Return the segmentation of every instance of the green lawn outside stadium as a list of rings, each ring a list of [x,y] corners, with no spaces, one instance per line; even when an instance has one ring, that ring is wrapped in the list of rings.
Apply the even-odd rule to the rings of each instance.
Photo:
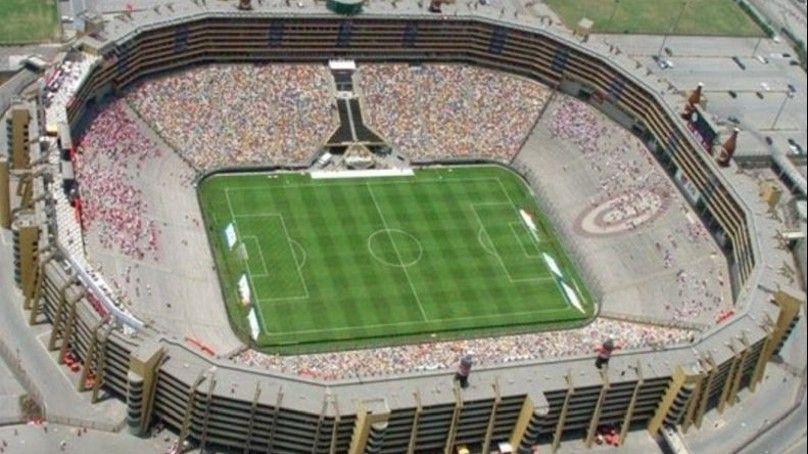
[[[247,275],[260,332],[256,345],[269,352],[298,353],[386,345],[408,342],[570,327],[585,323],[595,313],[592,300],[521,178],[504,167],[487,165],[416,170],[414,176],[314,179],[307,173],[220,174],[207,177],[200,185],[200,201],[232,325],[243,337],[249,333],[248,308],[239,301],[238,280]],[[521,218],[520,209],[530,213],[539,225],[535,235]],[[228,247],[225,229],[232,223],[239,239],[234,247]],[[547,257],[557,264],[555,272]],[[578,298],[578,309],[570,298]]]
[[[0,44],[18,44],[33,43],[58,40],[59,32],[59,19],[55,0],[0,0]]]
[[[567,26],[573,28],[584,17],[591,19],[594,23],[592,32],[597,33],[660,34],[754,37],[763,36],[763,32],[755,23],[738,5],[734,0],[688,0],[683,12],[684,0],[618,0],[616,4],[614,0],[543,0],[551,9],[556,12]],[[682,16],[674,30],[672,28],[681,11]]]

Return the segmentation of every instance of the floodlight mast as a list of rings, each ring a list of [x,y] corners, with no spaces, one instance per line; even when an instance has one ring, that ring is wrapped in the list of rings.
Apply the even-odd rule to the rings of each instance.
[[[688,5],[690,0],[684,0],[682,3],[682,7],[679,12],[676,19],[673,24],[671,28],[664,34],[663,40],[657,53],[658,57],[662,58],[662,53],[665,47],[669,35],[673,33],[678,28],[678,24],[682,17],[685,10]]]

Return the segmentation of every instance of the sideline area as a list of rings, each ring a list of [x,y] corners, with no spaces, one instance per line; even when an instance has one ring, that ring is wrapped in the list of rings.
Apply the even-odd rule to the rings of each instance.
[[[493,328],[504,334],[525,329],[570,327],[582,323],[595,312],[590,297],[537,206],[533,195],[516,174],[501,166],[479,165],[411,170],[217,175],[201,182],[200,200],[232,323],[262,347],[275,351],[317,350],[347,341],[350,345],[390,343],[428,338],[477,336]]]

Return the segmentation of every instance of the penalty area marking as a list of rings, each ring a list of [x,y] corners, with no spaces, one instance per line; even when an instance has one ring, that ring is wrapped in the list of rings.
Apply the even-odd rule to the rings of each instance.
[[[475,204],[470,204],[475,215],[481,230],[488,239],[491,245],[492,251],[488,251],[484,244],[480,241],[480,243],[484,250],[492,254],[497,259],[505,273],[510,283],[531,282],[537,282],[553,280],[552,276],[540,276],[525,278],[520,278],[516,279],[512,277],[504,261],[494,245],[492,240],[486,229],[481,217],[477,211]],[[482,235],[478,234],[478,240],[482,239]],[[504,202],[498,205],[508,205],[508,203]],[[496,204],[490,203],[484,205],[494,205]]]
[[[480,226],[478,233],[478,240],[482,247],[485,252],[493,256],[497,256],[496,252],[491,244],[491,241],[484,227]],[[486,237],[488,240],[487,242],[485,241]]]
[[[517,241],[520,245],[524,253],[527,258],[540,258],[540,254],[539,245],[543,241],[539,240],[535,240],[532,235],[528,232],[528,236],[532,239],[528,242],[536,248],[534,253],[529,252],[525,244],[519,236],[518,229],[520,228],[524,231],[525,227],[522,223],[518,222],[512,222],[508,224]]]
[[[289,239],[289,241],[292,245],[297,247],[300,251],[301,257],[303,258],[298,259],[297,254],[295,254],[295,258],[297,265],[298,269],[302,269],[306,263],[307,255],[306,251],[301,244],[297,241],[293,239]]]
[[[270,213],[252,214],[236,215],[233,208],[230,198],[228,188],[225,188],[225,197],[232,220],[238,234],[239,231],[238,222],[238,217],[269,217],[276,216],[280,219],[286,241],[292,255],[292,259],[295,260],[296,268],[299,278],[306,295],[301,295],[286,297],[275,297],[263,298],[256,296],[255,300],[259,302],[267,302],[293,300],[302,300],[309,299],[310,296],[306,280],[302,274],[301,268],[298,264],[285,221],[283,215],[279,213]],[[258,295],[252,278],[251,273],[247,273],[254,294]],[[262,316],[262,326],[267,329]],[[245,262],[245,266],[249,271],[249,267]]]
[[[265,262],[262,250],[258,241],[257,237],[253,235],[245,235],[243,240],[252,240],[257,248],[261,262],[261,265],[263,269],[263,273],[253,273],[249,267],[249,263],[247,264],[248,270],[250,274],[256,277],[261,277],[268,276],[268,269]]]

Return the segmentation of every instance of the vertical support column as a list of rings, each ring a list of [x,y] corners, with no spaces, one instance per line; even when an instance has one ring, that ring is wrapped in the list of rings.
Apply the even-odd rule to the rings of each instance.
[[[99,393],[102,385],[106,378],[106,354],[107,346],[106,348],[107,341],[112,329],[112,325],[106,325],[102,333],[99,344],[99,353],[96,365],[96,374],[95,381],[93,385],[91,402],[96,403],[99,399]]]
[[[270,430],[268,440],[267,453],[271,454],[272,452],[275,434],[281,406],[284,396],[283,389],[284,388],[280,387],[277,394],[275,406],[273,410],[272,424]]]
[[[752,380],[751,379],[750,388],[753,392],[757,385],[762,379],[764,375],[766,365],[770,360],[776,350],[785,337],[798,314],[801,306],[801,301],[785,291],[779,290],[774,294],[773,301],[780,309],[777,319],[759,357]]]
[[[36,274],[38,258],[37,255],[37,249],[39,234],[39,227],[36,225],[32,216],[27,215],[18,217],[12,225],[14,245],[14,252],[15,280],[22,292],[25,299],[25,309],[29,309],[30,300],[33,295],[36,282]]]
[[[36,279],[36,284],[34,290],[34,294],[31,299],[31,303],[26,305],[30,306],[29,323],[29,327],[35,324],[39,315],[41,303],[41,298],[45,276],[45,268],[54,257],[54,253],[51,247],[46,251],[42,251],[46,253],[39,264]]]
[[[681,366],[677,366],[672,375],[671,381],[657,408],[656,412],[649,422],[647,429],[652,436],[657,434],[663,423],[680,390],[682,389],[686,379],[686,375]]]
[[[501,402],[501,397],[498,377],[495,377],[492,387],[494,394],[494,398],[491,411],[486,428],[482,450],[482,454],[488,454],[489,452],[493,434],[493,430],[499,405]],[[513,433],[511,438],[513,439]]]
[[[731,391],[735,376],[738,372],[740,368],[741,356],[741,351],[736,348],[734,344],[730,344],[729,347],[733,352],[733,357],[730,359],[731,363],[730,369],[724,382],[718,405],[718,412],[723,413],[729,403],[729,399],[731,398]]]
[[[332,429],[331,439],[330,443],[329,454],[336,454],[336,450],[337,440],[339,430],[339,426],[341,422],[341,417],[338,404],[336,395],[332,395],[331,401],[334,411],[334,423]]]
[[[311,454],[316,454],[322,428],[326,415],[328,403],[330,395],[330,391],[327,391],[324,395],[320,413],[316,427],[312,443],[311,450],[310,449]]]
[[[83,366],[81,370],[77,388],[78,393],[86,390],[86,381],[89,375],[93,370],[94,366],[97,362],[96,357],[98,356],[99,344],[98,332],[106,322],[107,318],[99,320],[92,329],[91,334],[90,343],[83,361]],[[92,375],[96,375],[94,371]]]
[[[738,341],[743,345],[743,350],[741,351],[737,370],[733,380],[728,399],[728,403],[731,407],[735,403],[745,367],[750,351],[750,345],[746,334],[744,331]]]
[[[148,432],[153,410],[154,396],[157,382],[159,366],[164,354],[163,348],[153,339],[145,339],[130,354],[129,371],[127,377],[128,386],[127,397],[128,416],[127,421],[131,431],[136,435],[145,436]],[[182,427],[178,446],[182,446],[186,436],[195,397],[195,389],[204,377],[201,373],[196,382],[189,390],[188,405]]]
[[[526,395],[524,399],[517,419],[515,423],[509,439],[509,442],[513,449],[518,449],[530,424],[535,408],[534,404],[530,396]]]
[[[4,158],[0,156],[0,228],[5,229],[9,229],[11,226],[11,205],[10,198],[11,190],[9,172],[9,162]]]
[[[706,392],[705,386],[706,382],[706,372],[702,367],[699,373],[693,380],[694,387],[687,403],[684,416],[681,424],[682,432],[686,433],[690,426],[695,423],[696,416],[701,400],[701,395]]]
[[[591,448],[597,431],[602,411],[602,406],[610,385],[608,377],[608,368],[599,370],[602,381],[602,385],[588,428],[585,443],[587,448]]]
[[[30,114],[28,109],[23,105],[15,105],[10,110],[8,115],[7,134],[9,138],[8,145],[10,149],[11,163],[12,169],[19,170],[27,170],[30,166],[29,133]]]
[[[250,413],[247,430],[247,434],[245,442],[244,453],[247,454],[251,451],[251,442],[253,437],[253,433],[255,421],[256,411],[257,413],[258,402],[261,392],[260,382],[256,382],[255,392],[251,402]]]
[[[188,436],[190,432],[190,428],[193,421],[193,414],[196,403],[197,390],[199,386],[205,379],[205,374],[201,372],[188,389],[187,401],[182,423],[177,443],[177,452],[182,452]]]
[[[70,346],[75,328],[78,303],[86,295],[86,291],[83,287],[79,287],[79,291],[75,295],[70,298],[68,303],[70,311],[68,317],[64,330],[59,353],[58,360],[60,364],[64,363],[64,358],[67,353]]]
[[[764,312],[764,322],[760,326],[767,334],[765,340],[753,371],[749,387],[751,392],[755,392],[757,385],[762,378],[767,363],[776,347],[773,345],[772,338],[776,325],[774,321],[766,314]]]
[[[710,353],[700,361],[701,367],[707,371],[706,378],[702,387],[702,391],[699,397],[696,413],[694,416],[694,424],[700,429],[709,399],[710,395],[710,391],[717,375],[718,368]]]
[[[52,326],[51,333],[48,344],[48,350],[55,350],[57,340],[61,335],[64,324],[64,311],[68,303],[67,292],[69,288],[75,284],[75,279],[70,278],[58,289],[59,297],[55,314],[52,318]]]
[[[557,424],[554,432],[551,450],[553,453],[556,452],[559,446],[569,408],[569,403],[574,393],[574,387],[572,379],[572,373],[568,372],[565,378],[567,385],[567,390]]]
[[[349,449],[349,454],[363,454],[366,446],[370,430],[370,425],[371,423],[367,409],[361,403],[355,419],[355,424]]]
[[[205,411],[203,417],[203,424],[202,433],[200,437],[200,442],[199,446],[200,452],[205,452],[208,432],[208,428],[212,395],[214,389],[216,385],[215,370],[213,367],[207,372],[208,387],[206,394]]]
[[[352,437],[348,452],[348,454],[363,454],[368,451],[375,452],[378,447],[377,444],[383,436],[390,416],[390,411],[384,399],[371,399],[358,402],[357,414]]]
[[[455,403],[444,448],[444,454],[451,454],[453,449],[458,427],[458,425],[463,406],[462,394],[457,381],[453,381],[453,391]]]
[[[636,383],[625,415],[621,427],[620,436],[618,442],[618,446],[621,446],[624,442],[627,436],[640,390],[644,383],[644,378],[640,361],[638,359],[635,369],[638,378]]]
[[[414,454],[417,441],[417,433],[418,433],[420,417],[423,410],[422,409],[420,394],[417,390],[413,394],[416,405],[414,414],[413,418],[413,422],[410,434],[410,437],[407,450],[407,454]]]

